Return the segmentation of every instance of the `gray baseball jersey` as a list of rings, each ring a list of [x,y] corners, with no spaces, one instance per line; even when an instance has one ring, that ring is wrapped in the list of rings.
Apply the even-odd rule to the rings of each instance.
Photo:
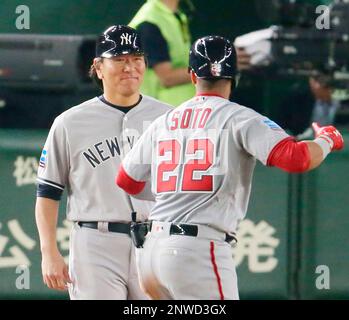
[[[68,110],[57,117],[50,131],[41,156],[37,181],[41,184],[46,184],[62,190],[66,187],[68,192],[67,215],[69,220],[76,221],[131,221],[129,197],[123,190],[115,186],[115,176],[122,158],[132,147],[139,137],[152,121],[170,109],[170,106],[144,95],[140,103],[125,114],[117,109],[103,102],[96,97]],[[149,207],[139,200],[131,199],[132,203],[138,213],[138,217],[141,221],[148,215]]]
[[[268,157],[274,146],[282,140],[288,137],[287,133],[271,120],[250,109],[217,96],[198,96],[160,117],[152,124],[125,158],[123,164],[125,172],[136,181],[144,181],[151,179],[152,191],[155,195],[156,203],[151,212],[149,219],[153,220],[204,225],[229,233],[234,232],[238,223],[246,214],[251,187],[252,177],[256,158],[266,165]]]

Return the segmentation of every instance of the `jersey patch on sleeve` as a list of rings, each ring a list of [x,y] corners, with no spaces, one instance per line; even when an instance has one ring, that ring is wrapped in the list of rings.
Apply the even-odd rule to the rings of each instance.
[[[40,157],[39,164],[40,167],[45,168],[46,164],[47,156],[47,150],[43,149],[42,153]]]
[[[265,124],[270,128],[273,130],[283,130],[278,124],[273,121],[269,119],[263,121],[264,123]]]

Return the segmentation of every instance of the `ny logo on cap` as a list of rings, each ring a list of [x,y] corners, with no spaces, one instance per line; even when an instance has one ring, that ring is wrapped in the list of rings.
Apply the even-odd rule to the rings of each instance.
[[[132,43],[131,38],[132,38],[132,34],[130,35],[127,33],[122,33],[122,35],[120,37],[121,41],[121,45],[124,45],[124,41],[125,43],[126,44],[130,44]]]

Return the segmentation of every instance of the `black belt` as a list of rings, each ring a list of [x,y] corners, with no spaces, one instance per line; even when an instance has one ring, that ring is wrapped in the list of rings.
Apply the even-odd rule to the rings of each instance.
[[[196,237],[198,234],[198,227],[197,225],[183,224],[171,224],[170,229],[170,234],[173,235],[180,235],[191,236]],[[225,241],[229,243],[233,241],[233,240],[237,241],[237,239],[232,235],[226,234],[225,239]]]
[[[198,234],[198,228],[196,225],[182,224],[171,224],[170,229],[170,234],[173,235],[183,235],[196,237]]]
[[[130,223],[109,222],[108,222],[108,231],[112,232],[121,233],[127,234],[130,235]],[[98,222],[78,222],[78,225],[81,227],[85,227],[93,229],[98,229]]]

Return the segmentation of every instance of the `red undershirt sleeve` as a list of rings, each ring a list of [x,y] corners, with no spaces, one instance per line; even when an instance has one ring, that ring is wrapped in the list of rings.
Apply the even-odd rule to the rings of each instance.
[[[309,168],[311,159],[309,149],[305,142],[298,142],[292,137],[288,137],[280,142],[273,148],[268,157],[267,164],[269,166],[274,166],[279,168],[287,172],[292,173],[299,173],[306,172]]]
[[[129,176],[122,165],[120,165],[119,171],[117,176],[116,179],[116,184],[126,192],[129,194],[134,195],[139,194],[144,189],[146,182],[144,181],[137,181],[133,179],[133,178]]]

